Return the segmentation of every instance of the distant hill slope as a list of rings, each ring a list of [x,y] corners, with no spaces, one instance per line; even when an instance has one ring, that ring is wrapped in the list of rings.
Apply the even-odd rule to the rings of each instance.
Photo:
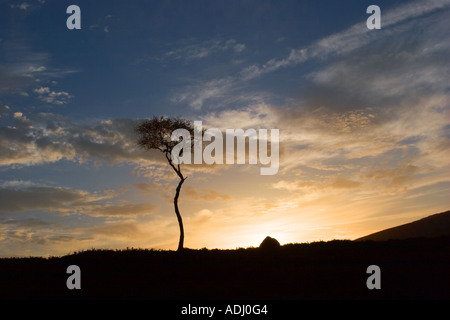
[[[377,232],[357,239],[354,241],[366,241],[364,240],[383,241],[393,239],[403,239],[423,237],[427,238],[445,236],[450,236],[450,211],[446,211],[446,212],[435,214],[410,223],[405,224]]]

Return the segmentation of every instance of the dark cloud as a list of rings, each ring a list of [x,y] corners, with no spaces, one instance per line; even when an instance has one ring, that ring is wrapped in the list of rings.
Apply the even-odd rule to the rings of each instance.
[[[15,229],[2,232],[0,232],[0,237],[5,237],[4,243],[11,246],[14,245],[15,249],[7,247],[2,254],[9,257],[14,256],[32,256],[30,248],[37,246],[41,247],[44,246],[61,244],[65,245],[70,242],[75,242],[80,244],[80,242],[94,239],[93,237],[87,236],[82,236],[66,234],[40,234],[32,230]],[[52,249],[47,250],[47,255],[53,255]],[[19,250],[16,248],[22,248]],[[65,254],[68,254],[66,250]]]
[[[9,115],[10,111],[10,107],[7,105],[0,105],[0,118],[5,117],[7,117]]]
[[[4,188],[0,189],[0,204],[1,202],[0,212],[4,213],[19,212],[23,212],[31,210],[46,210],[56,212],[67,209],[74,205],[99,198],[98,196],[93,196],[85,191],[66,188],[54,187],[26,187],[28,188],[10,189]]]
[[[138,163],[144,161],[156,163],[161,163],[163,157],[154,151],[147,151],[139,149],[136,144],[136,137],[133,129],[138,121],[131,119],[118,119],[103,121],[93,125],[79,125],[53,114],[41,114],[30,119],[18,111],[14,116],[14,127],[0,127],[0,165],[31,165],[58,161],[64,159],[82,162],[89,161],[104,162],[111,164],[126,162]]]
[[[33,79],[26,77],[10,73],[0,66],[0,93],[17,93],[30,86],[33,84]]]
[[[136,204],[132,204],[110,205],[102,205],[101,207],[90,210],[89,214],[93,216],[108,216],[112,217],[121,216],[132,216],[148,214],[154,213],[157,210],[158,206],[150,204],[144,203],[140,203]]]
[[[361,184],[361,182],[355,181],[342,176],[335,176],[330,186],[331,187],[337,189],[351,189],[359,187]]]
[[[121,193],[110,190],[103,192],[103,194],[86,192],[88,191],[67,188],[40,186],[30,186],[22,187],[18,187],[0,188],[0,214],[6,214],[39,210],[59,214],[68,214],[72,213],[83,214],[99,217],[112,217],[131,216],[154,213],[158,207],[154,205],[145,203],[131,204],[116,204],[110,201]],[[31,225],[45,225],[45,222],[37,219],[23,220],[1,220],[2,224]]]
[[[138,237],[144,235],[135,222],[122,222],[120,223],[115,223],[89,228],[88,231],[96,235],[108,236],[109,237],[115,237],[113,238],[120,237],[133,238]]]
[[[183,194],[186,199],[193,200],[207,201],[226,200],[230,200],[231,196],[224,194],[222,194],[214,190],[201,189],[197,189],[191,186],[188,186],[184,188]]]
[[[37,218],[27,218],[25,219],[0,219],[0,224],[21,227],[33,227],[31,228],[47,227],[52,225],[54,224]]]
[[[132,186],[134,186],[141,192],[145,194],[150,194],[158,191],[159,189],[160,191],[160,186],[156,185],[157,184],[140,183],[139,184],[135,184]]]
[[[378,181],[385,181],[385,185],[388,190],[406,190],[408,183],[412,182],[414,175],[420,171],[420,168],[411,164],[403,163],[398,166],[393,168],[379,168],[371,171],[365,174],[364,177],[371,180]]]

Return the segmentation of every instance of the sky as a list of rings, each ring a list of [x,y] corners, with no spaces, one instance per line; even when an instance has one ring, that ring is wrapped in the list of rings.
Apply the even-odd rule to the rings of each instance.
[[[93,248],[121,249],[129,247],[176,250],[179,232],[172,202],[178,180],[161,153],[138,148],[134,129],[141,120],[155,116],[177,117],[202,122],[206,129],[279,129],[279,171],[273,175],[260,175],[261,164],[182,165],[182,172],[188,177],[182,188],[179,205],[185,228],[185,248],[232,248],[258,246],[267,235],[276,238],[281,244],[356,238],[449,209],[450,67],[450,0],[408,1],[266,1],[196,1],[122,1],[0,0],[0,256],[56,256]],[[381,29],[368,29],[366,8],[374,3],[381,9]],[[76,5],[80,7],[81,29],[67,29],[67,6]]]

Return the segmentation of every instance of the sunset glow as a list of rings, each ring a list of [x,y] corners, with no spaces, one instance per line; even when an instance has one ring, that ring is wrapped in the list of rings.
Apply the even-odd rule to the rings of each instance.
[[[81,30],[68,30],[66,24],[68,2],[35,0],[21,7],[17,1],[3,1],[0,5],[0,257],[61,255],[91,248],[121,249],[128,247],[176,250],[179,231],[172,203],[178,178],[159,151],[139,149],[134,129],[140,120],[157,116],[179,117],[191,121],[201,121],[205,129],[279,129],[279,168],[275,175],[260,175],[263,164],[182,164],[183,174],[188,177],[181,190],[179,203],[185,231],[185,248],[232,248],[258,246],[267,235],[275,238],[282,244],[337,239],[353,239],[449,209],[450,109],[450,1],[378,1],[383,21],[378,31],[366,28],[368,1],[287,1],[279,2],[261,1],[141,1],[131,4],[124,1],[76,1],[82,10]]]

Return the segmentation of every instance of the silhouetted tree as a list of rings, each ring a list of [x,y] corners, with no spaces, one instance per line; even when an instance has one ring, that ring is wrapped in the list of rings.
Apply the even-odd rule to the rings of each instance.
[[[182,175],[180,164],[174,163],[172,157],[171,158],[173,148],[180,142],[178,141],[172,141],[171,138],[172,132],[177,129],[186,129],[193,137],[194,133],[194,128],[190,122],[182,119],[162,117],[153,117],[152,119],[146,120],[139,124],[136,129],[138,136],[138,145],[149,150],[152,149],[157,149],[163,153],[169,164],[176,173],[180,180],[176,189],[174,200],[174,207],[180,230],[180,236],[179,240],[178,251],[183,250],[184,236],[184,231],[182,219],[178,206],[178,200],[183,182],[187,179]]]

